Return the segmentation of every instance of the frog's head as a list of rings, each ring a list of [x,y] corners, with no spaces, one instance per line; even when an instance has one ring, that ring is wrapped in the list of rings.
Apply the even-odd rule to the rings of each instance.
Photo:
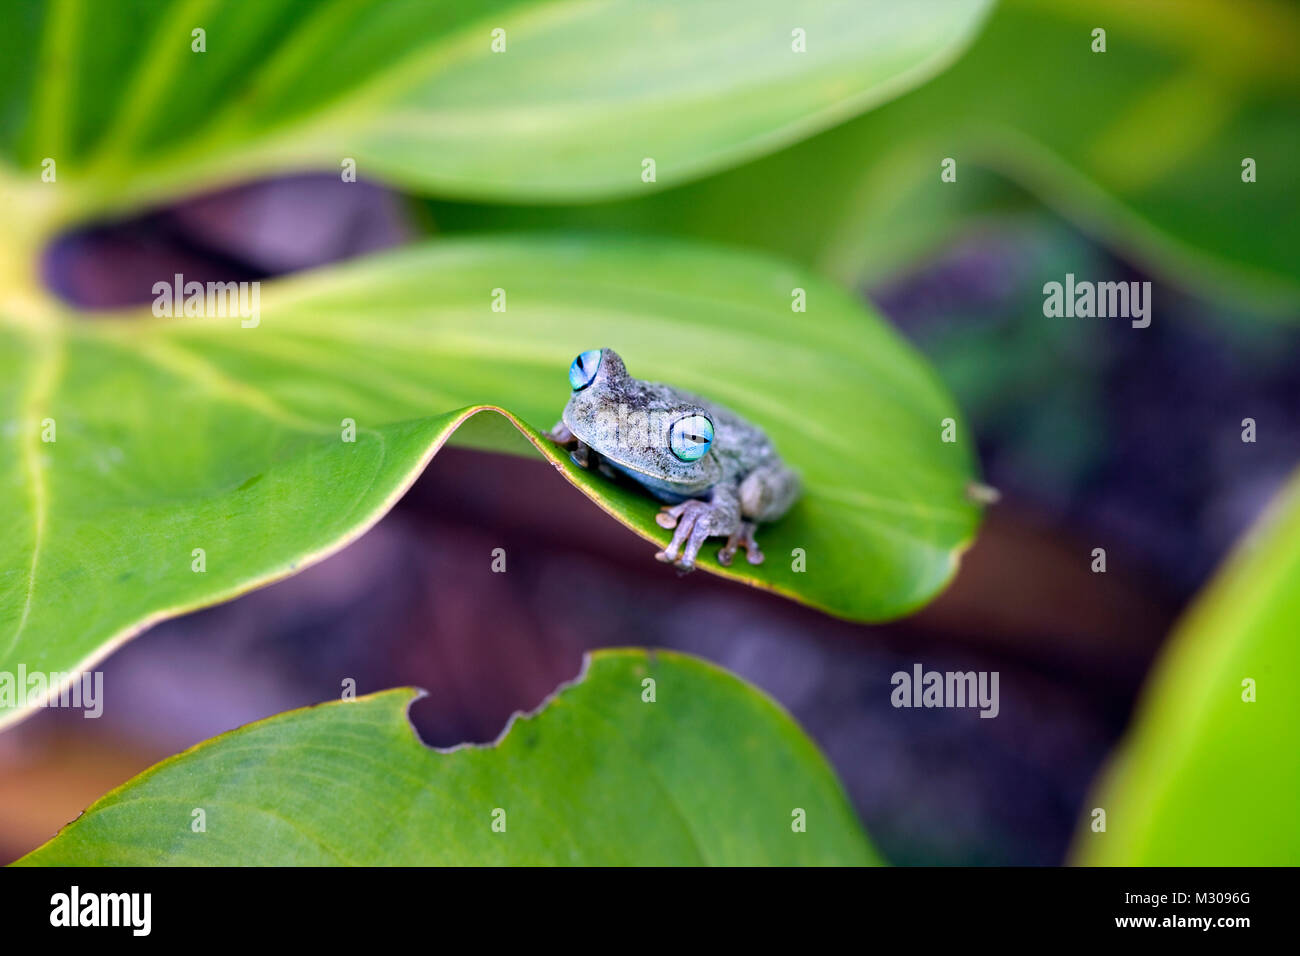
[[[572,393],[563,413],[563,421],[574,436],[628,475],[654,490],[685,496],[699,495],[718,481],[724,471],[715,454],[710,454],[715,438],[714,424],[708,410],[670,386],[644,382],[629,376],[619,355],[609,348],[583,352],[574,359],[569,372]]]

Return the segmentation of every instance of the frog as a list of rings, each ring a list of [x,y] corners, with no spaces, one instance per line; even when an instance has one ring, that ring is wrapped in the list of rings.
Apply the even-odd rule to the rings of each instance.
[[[724,406],[674,386],[632,378],[620,356],[609,347],[581,352],[572,362],[568,373],[571,392],[560,419],[546,437],[569,451],[571,460],[581,468],[593,469],[611,480],[627,481],[662,504],[655,523],[674,532],[668,545],[655,554],[656,559],[687,573],[694,569],[700,551],[709,538],[726,537],[716,557],[721,566],[730,566],[739,547],[753,566],[765,560],[755,537],[757,525],[780,520],[797,501],[801,490],[799,475],[785,464],[764,430]]]

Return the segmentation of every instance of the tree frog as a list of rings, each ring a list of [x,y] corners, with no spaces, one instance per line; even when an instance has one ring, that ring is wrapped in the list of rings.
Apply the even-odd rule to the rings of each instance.
[[[547,437],[571,450],[571,459],[582,468],[595,468],[609,478],[627,477],[664,504],[655,520],[661,527],[676,530],[668,546],[655,554],[657,559],[685,571],[693,570],[699,550],[709,537],[727,537],[718,554],[719,563],[729,566],[738,547],[744,547],[749,564],[759,564],[765,559],[754,538],[756,523],[775,521],[784,515],[797,499],[800,488],[798,476],[784,464],[763,430],[722,406],[672,386],[639,380],[629,375],[619,355],[607,348],[582,352],[573,360],[568,374],[572,391],[560,420]]]

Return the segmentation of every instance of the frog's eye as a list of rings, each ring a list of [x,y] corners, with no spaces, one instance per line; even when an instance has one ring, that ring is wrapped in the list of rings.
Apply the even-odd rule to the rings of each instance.
[[[594,379],[599,368],[602,354],[600,350],[588,350],[580,354],[573,360],[569,372],[569,380],[574,391],[579,391],[589,386]]]
[[[680,419],[671,426],[669,437],[670,449],[677,458],[686,462],[696,461],[708,451],[714,438],[714,430],[712,422],[703,415],[695,414]]]

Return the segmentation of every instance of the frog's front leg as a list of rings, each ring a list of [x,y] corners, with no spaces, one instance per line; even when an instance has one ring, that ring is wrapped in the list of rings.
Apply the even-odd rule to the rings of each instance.
[[[676,529],[669,546],[655,555],[657,559],[666,563],[672,563],[682,570],[692,570],[699,551],[708,537],[716,536],[730,536],[741,527],[740,502],[735,485],[714,485],[709,501],[690,499],[673,506],[665,506],[655,518],[660,527]]]

